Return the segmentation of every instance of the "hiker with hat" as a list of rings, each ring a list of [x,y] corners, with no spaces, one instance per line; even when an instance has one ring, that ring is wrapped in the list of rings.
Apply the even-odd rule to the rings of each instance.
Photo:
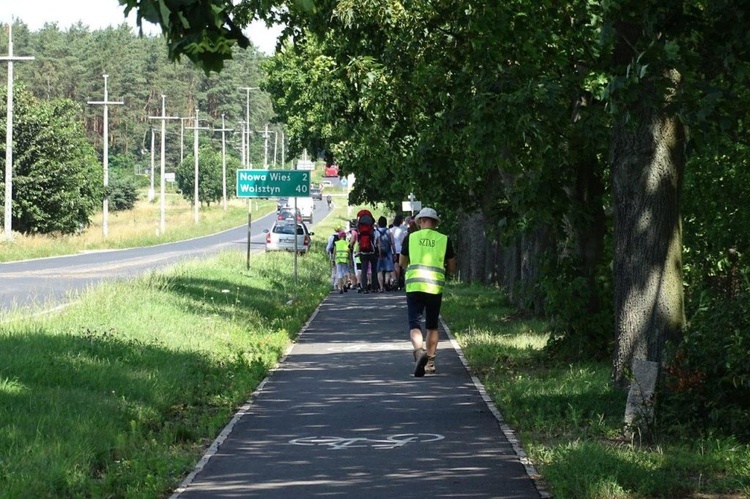
[[[426,373],[435,374],[435,357],[439,337],[438,333],[439,317],[446,274],[455,274],[457,266],[456,255],[449,237],[435,230],[441,218],[434,209],[425,207],[415,216],[419,230],[410,233],[403,241],[399,263],[405,271],[405,282],[408,319],[415,363],[414,377],[422,377]],[[425,322],[426,336],[426,349],[424,348],[425,338],[421,325],[423,317]]]

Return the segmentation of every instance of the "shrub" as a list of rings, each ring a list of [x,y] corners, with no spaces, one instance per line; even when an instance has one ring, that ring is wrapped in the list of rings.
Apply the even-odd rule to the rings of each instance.
[[[746,442],[750,441],[750,331],[750,292],[746,288],[730,299],[723,293],[705,291],[698,311],[689,323],[682,342],[677,348],[665,373],[662,422],[666,426],[689,425],[713,434],[733,435],[738,439]]]
[[[115,177],[110,180],[109,187],[109,198],[110,202],[109,206],[112,211],[124,211],[132,209],[138,199],[138,188],[133,178],[127,178],[123,179]]]

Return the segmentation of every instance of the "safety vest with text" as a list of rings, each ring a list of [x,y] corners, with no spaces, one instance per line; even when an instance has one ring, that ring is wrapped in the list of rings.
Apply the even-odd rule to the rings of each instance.
[[[421,229],[409,235],[408,248],[409,265],[406,270],[405,277],[406,292],[424,292],[430,294],[441,294],[445,283],[445,256],[447,248],[447,236],[431,229]]]

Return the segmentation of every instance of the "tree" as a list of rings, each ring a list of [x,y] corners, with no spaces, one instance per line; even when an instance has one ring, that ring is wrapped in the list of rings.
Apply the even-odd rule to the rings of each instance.
[[[223,192],[223,182],[222,159],[221,153],[210,147],[200,147],[199,152],[198,195],[200,203],[209,205],[213,202],[218,202],[222,200]],[[194,195],[195,161],[193,155],[188,155],[176,170],[176,183],[181,192],[183,197],[194,204]],[[242,168],[239,159],[234,156],[226,155],[226,181],[228,198],[234,197],[236,181],[236,170]]]
[[[91,217],[101,203],[102,197],[102,168],[92,147],[86,142],[83,128],[77,118],[81,112],[80,107],[68,100],[37,101],[21,86],[17,86],[14,98],[14,164],[12,217],[14,229],[24,233],[73,233],[90,224]],[[0,134],[3,152],[5,141],[5,97],[1,99],[0,111],[2,124]]]

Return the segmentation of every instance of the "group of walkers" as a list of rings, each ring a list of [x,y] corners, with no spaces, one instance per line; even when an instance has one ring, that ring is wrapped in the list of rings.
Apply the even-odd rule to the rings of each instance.
[[[368,210],[359,211],[357,220],[350,222],[348,230],[338,227],[328,239],[327,250],[331,257],[332,269],[331,280],[333,290],[342,294],[354,288],[360,293],[381,292],[405,289],[410,339],[413,347],[414,377],[436,373],[435,358],[438,342],[439,317],[446,274],[456,274],[456,254],[449,238],[435,229],[440,220],[435,209],[424,207],[414,219],[397,215],[390,226],[384,216],[379,217],[376,227]]]
[[[417,227],[411,218],[404,220],[403,216],[397,215],[389,226],[386,217],[381,216],[373,228],[372,244],[369,249],[361,248],[357,220],[350,221],[347,231],[338,226],[329,238],[326,250],[330,256],[332,266],[331,281],[333,290],[342,293],[355,289],[360,293],[381,292],[401,290],[404,288],[404,277],[399,261],[402,244],[407,235],[409,223]]]

